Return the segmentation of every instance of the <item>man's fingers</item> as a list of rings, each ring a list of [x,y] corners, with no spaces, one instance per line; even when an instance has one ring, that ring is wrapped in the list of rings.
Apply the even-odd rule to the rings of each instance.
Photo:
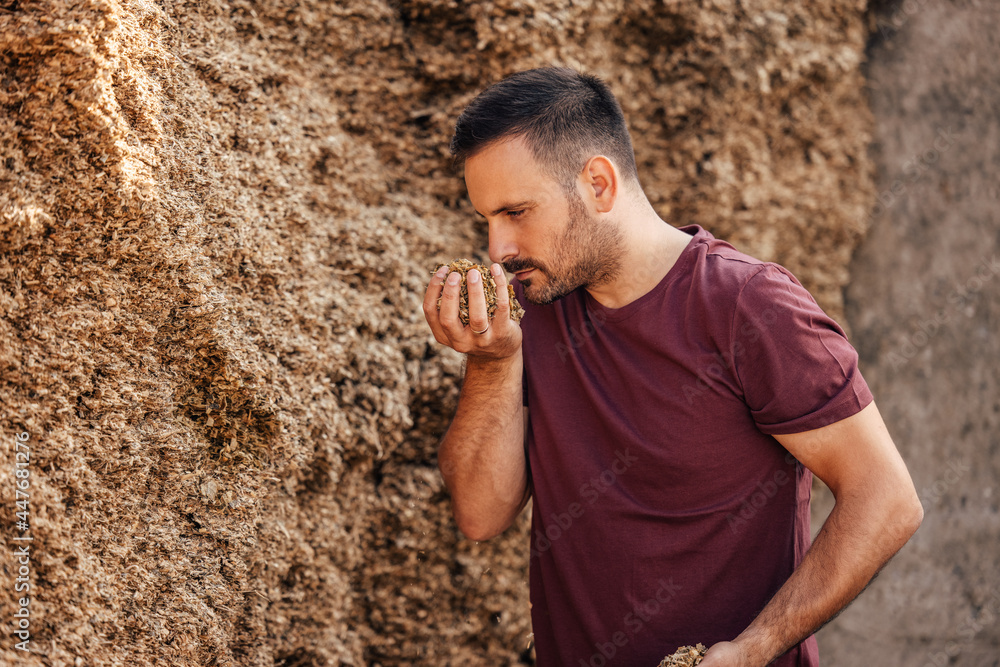
[[[507,279],[502,267],[495,262],[491,267],[491,271],[496,287],[496,291],[497,309],[495,314],[495,318],[502,322],[506,322],[510,315],[510,310],[509,293]]]
[[[444,280],[447,270],[447,266],[441,266],[435,273],[431,279],[426,290],[422,306],[425,316],[430,321],[437,312],[437,301],[441,294],[442,288],[444,284]]]
[[[470,269],[466,277],[467,281],[469,320],[469,326],[473,333],[478,332],[485,332],[490,326],[486,303],[482,277],[478,269]]]
[[[463,326],[459,318],[459,307],[461,274],[452,271],[447,277],[441,296],[441,305],[439,319],[440,325],[450,340],[461,334]]]
[[[441,266],[435,273],[430,281],[426,291],[422,306],[425,317],[437,341],[443,344],[448,344],[448,339],[443,329],[440,324],[440,316],[438,308],[438,300],[441,296],[447,271],[447,266]]]

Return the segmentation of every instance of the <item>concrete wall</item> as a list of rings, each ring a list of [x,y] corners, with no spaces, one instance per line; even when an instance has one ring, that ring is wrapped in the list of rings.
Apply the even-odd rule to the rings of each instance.
[[[1000,455],[1000,130],[1000,6],[991,2],[941,2],[914,0],[882,8],[869,50],[870,101],[875,120],[873,156],[878,168],[879,203],[873,208],[871,231],[855,253],[845,307],[862,366],[887,424],[912,473],[926,511],[921,530],[856,603],[819,634],[825,667],[959,665],[973,667],[1000,664]]]

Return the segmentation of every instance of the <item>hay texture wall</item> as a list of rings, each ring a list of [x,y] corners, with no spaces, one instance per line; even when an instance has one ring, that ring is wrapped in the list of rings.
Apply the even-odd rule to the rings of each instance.
[[[568,0],[272,2],[60,0],[0,2],[0,480],[3,539],[30,534],[30,655],[19,652],[6,628],[0,643],[0,663],[31,665],[290,665],[515,664],[529,661],[526,514],[506,535],[485,544],[458,535],[435,461],[436,444],[455,408],[462,360],[434,344],[420,313],[420,298],[434,264],[460,256],[483,257],[485,240],[445,154],[452,121],[480,88],[512,70],[566,63],[605,77],[620,97],[633,130],[643,183],[662,216],[675,225],[698,223],[750,253],[786,264],[837,317],[849,259],[874,194],[866,152],[871,124],[860,73],[866,30],[863,1],[572,2]],[[26,433],[30,450],[30,530],[16,527],[13,502],[16,433]],[[6,623],[17,607],[15,556],[3,550],[0,614]]]

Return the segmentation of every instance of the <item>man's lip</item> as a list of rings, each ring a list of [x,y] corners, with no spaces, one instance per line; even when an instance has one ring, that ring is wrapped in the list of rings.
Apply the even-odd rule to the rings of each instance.
[[[515,277],[519,279],[519,280],[533,271],[534,271],[533,267],[532,269],[530,269],[515,273]]]

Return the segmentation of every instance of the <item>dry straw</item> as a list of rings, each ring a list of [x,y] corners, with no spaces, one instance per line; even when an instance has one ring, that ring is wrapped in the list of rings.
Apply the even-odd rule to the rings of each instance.
[[[699,643],[694,646],[685,646],[679,647],[675,653],[666,657],[660,662],[658,667],[695,667],[700,664],[703,659],[707,649],[703,644]]]
[[[482,277],[482,283],[487,309],[488,318],[492,320],[498,307],[496,283],[488,267],[478,264],[466,259],[456,259],[448,265],[449,274],[455,272],[461,275],[460,283],[459,314],[462,324],[469,325],[467,273],[472,269],[477,269]],[[520,321],[524,313],[524,309],[516,299],[513,286],[507,285],[510,308],[510,319],[516,322]],[[439,297],[437,304],[440,310],[442,297]]]

